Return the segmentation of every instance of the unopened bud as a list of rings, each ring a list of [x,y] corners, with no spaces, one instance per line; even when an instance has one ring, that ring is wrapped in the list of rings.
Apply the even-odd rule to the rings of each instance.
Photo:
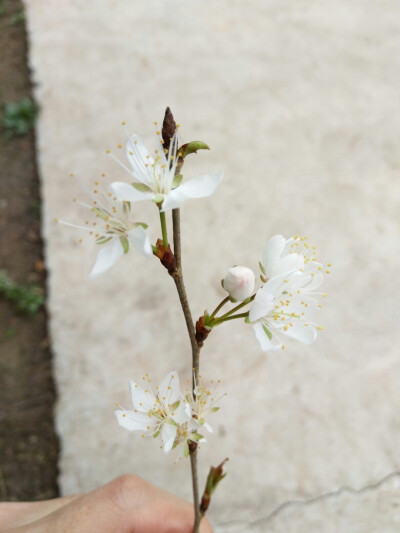
[[[230,268],[226,277],[222,282],[222,286],[229,294],[232,300],[237,301],[243,301],[250,297],[254,291],[255,281],[255,275],[253,271],[247,267],[235,266]]]

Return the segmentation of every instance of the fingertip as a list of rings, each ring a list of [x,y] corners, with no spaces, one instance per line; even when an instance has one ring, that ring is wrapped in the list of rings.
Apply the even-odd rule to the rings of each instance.
[[[214,531],[211,526],[207,518],[205,516],[200,523],[199,533],[214,533]]]

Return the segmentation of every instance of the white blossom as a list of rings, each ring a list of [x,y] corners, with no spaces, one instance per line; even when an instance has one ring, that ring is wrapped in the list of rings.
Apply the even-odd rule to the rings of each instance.
[[[306,237],[295,236],[287,240],[279,234],[269,240],[263,254],[263,261],[261,266],[263,274],[262,278],[265,282],[264,286],[257,292],[249,313],[248,322],[252,323],[258,341],[264,351],[273,350],[286,347],[283,343],[282,336],[290,337],[306,344],[311,344],[317,339],[317,330],[322,329],[314,320],[314,315],[322,306],[317,297],[327,295],[317,291],[323,281],[323,265],[316,260],[316,247],[308,244]]]
[[[161,434],[164,452],[168,453],[178,446],[183,446],[182,453],[186,455],[187,440],[202,441],[203,437],[198,433],[199,425],[193,417],[190,405],[181,393],[179,385],[179,378],[177,372],[173,371],[165,377],[154,393],[151,387],[151,381],[147,374],[143,379],[143,384],[140,385],[131,381],[130,388],[133,410],[128,410],[121,407],[115,411],[118,422],[121,426],[130,431],[140,431],[143,437],[157,437]]]
[[[155,151],[153,158],[138,135],[133,134],[127,142],[126,153],[131,169],[120,163],[136,181],[135,183],[115,182],[111,184],[110,189],[120,200],[134,202],[146,200],[152,200],[161,206],[161,211],[177,208],[182,206],[185,201],[190,198],[200,198],[212,195],[216,189],[222,178],[222,172],[217,171],[195,177],[181,184],[182,178],[181,174],[175,175],[179,157],[177,132],[171,140],[167,161],[164,149],[160,141],[160,149]]]
[[[191,407],[193,419],[194,417],[200,425],[207,429],[211,433],[213,433],[213,429],[207,421],[209,415],[218,411],[220,407],[216,404],[227,394],[217,394],[217,388],[221,380],[216,381],[211,380],[210,388],[201,383],[196,384],[194,391],[194,394],[188,393],[186,396],[186,400]]]
[[[223,288],[228,292],[232,301],[242,301],[247,299],[253,294],[255,283],[255,274],[251,269],[241,266],[234,266],[229,269],[227,274],[222,283]]]
[[[105,192],[97,180],[92,191],[87,191],[93,202],[89,204],[79,201],[78,203],[89,210],[93,218],[85,220],[85,225],[79,225],[60,220],[60,223],[84,230],[94,237],[96,244],[102,245],[89,277],[93,278],[103,273],[113,266],[121,256],[128,252],[131,243],[139,253],[148,257],[153,254],[149,237],[145,230],[146,224],[132,220],[131,215],[131,202],[121,202],[110,192]]]

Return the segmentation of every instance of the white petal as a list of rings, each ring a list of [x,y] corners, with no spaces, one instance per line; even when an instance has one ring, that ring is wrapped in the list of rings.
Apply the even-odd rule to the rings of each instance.
[[[209,196],[213,194],[223,177],[223,172],[216,171],[209,174],[199,176],[184,183],[179,186],[166,195],[162,207],[162,211],[163,211],[180,207],[188,198],[201,198]]]
[[[281,255],[286,243],[286,239],[281,235],[276,235],[271,237],[264,248],[262,264],[263,264],[266,274],[269,278],[273,276],[275,271],[275,266]]]
[[[189,433],[198,432],[203,427],[197,420],[192,418],[188,425],[188,431]]]
[[[263,264],[267,277],[270,278],[280,275],[287,275],[304,267],[304,257],[297,253],[290,251],[290,245],[293,241],[293,239],[286,240],[282,235],[274,235],[268,242],[263,253]]]
[[[143,183],[152,187],[153,180],[152,177],[152,172],[151,168],[154,163],[154,161],[144,144],[138,135],[133,134],[127,143],[126,149],[126,153],[128,160],[131,165],[134,176]]]
[[[171,405],[180,399],[179,378],[177,371],[173,371],[164,378],[159,387],[158,397],[165,407],[166,406]]]
[[[213,194],[221,181],[223,176],[223,173],[219,171],[215,171],[211,173],[203,175],[193,178],[179,186],[180,190],[184,193],[186,197],[191,198],[200,198],[209,196]]]
[[[208,432],[213,433],[213,429],[212,428],[208,423],[204,422],[203,425],[204,428],[207,429]]]
[[[124,253],[123,247],[119,239],[120,238],[113,238],[106,246],[102,247],[98,254],[94,265],[89,277],[94,278],[111,268]]]
[[[172,424],[165,423],[163,426],[161,435],[164,446],[164,452],[168,454],[171,450],[173,446],[175,439],[177,431],[177,426],[176,426]]]
[[[322,284],[324,277],[320,272],[313,276],[309,276],[308,279],[306,277],[305,283],[301,285],[301,288],[308,291],[312,291],[318,288]]]
[[[146,231],[143,227],[139,225],[133,229],[128,232],[128,236],[130,241],[138,252],[143,255],[148,257],[152,256],[152,249],[150,239]]]
[[[126,429],[130,431],[135,431],[137,430],[146,431],[151,421],[148,416],[141,413],[136,413],[132,411],[124,410],[116,410],[115,413],[119,424]]]
[[[263,328],[263,325],[259,322],[255,324],[254,323],[253,327],[256,337],[259,343],[262,350],[265,351],[272,351],[281,348],[282,344],[275,344],[270,340],[268,336],[265,332]]]
[[[276,271],[274,275],[285,274],[289,274],[298,270],[304,268],[304,257],[298,253],[292,252],[286,256],[281,258],[281,259],[277,265]]]
[[[132,381],[130,383],[130,391],[131,395],[132,403],[135,409],[142,412],[147,412],[152,409],[156,407],[156,399],[152,392],[148,389],[144,388]]]
[[[266,284],[264,287],[258,290],[249,313],[249,321],[253,322],[267,315],[271,311],[273,304],[274,297],[271,293],[266,290]]]
[[[139,191],[130,184],[123,182],[114,182],[108,186],[108,190],[113,194],[114,194],[119,201],[127,201],[134,202],[146,200],[154,198],[154,192],[145,192]]]
[[[287,290],[291,287],[292,281],[292,277],[285,273],[274,277],[268,280],[266,284],[261,288],[267,292],[268,292],[276,297],[281,295],[283,291]]]
[[[306,326],[302,324],[297,324],[289,328],[286,332],[282,332],[286,335],[305,344],[309,345],[315,342],[317,336],[317,332],[314,326],[310,325]]]
[[[180,188],[181,187],[177,187],[177,188],[171,191],[166,195],[165,194],[164,199],[161,211],[164,211],[172,209],[180,208],[187,199],[185,195],[181,193]]]
[[[179,406],[175,410],[173,416],[172,415],[173,420],[179,424],[183,424],[191,420],[191,410],[189,404],[183,400],[181,400]]]

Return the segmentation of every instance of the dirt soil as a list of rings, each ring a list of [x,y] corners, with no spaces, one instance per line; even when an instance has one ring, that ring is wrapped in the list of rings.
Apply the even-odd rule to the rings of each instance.
[[[17,313],[13,304],[0,297],[0,500],[40,500],[58,496],[57,473],[58,442],[54,429],[53,411],[55,396],[51,364],[51,353],[47,336],[46,310],[42,307],[32,318]],[[42,257],[42,244],[40,236],[40,208],[39,185],[35,161],[35,146],[34,131],[19,137],[7,139],[0,127],[0,269],[5,269],[13,280],[22,284],[33,282],[45,290],[45,274]],[[31,87],[26,57],[27,53],[24,21],[21,15],[22,3],[18,0],[6,1],[0,0],[0,125],[3,120],[3,107],[6,102],[21,100],[31,95]]]

